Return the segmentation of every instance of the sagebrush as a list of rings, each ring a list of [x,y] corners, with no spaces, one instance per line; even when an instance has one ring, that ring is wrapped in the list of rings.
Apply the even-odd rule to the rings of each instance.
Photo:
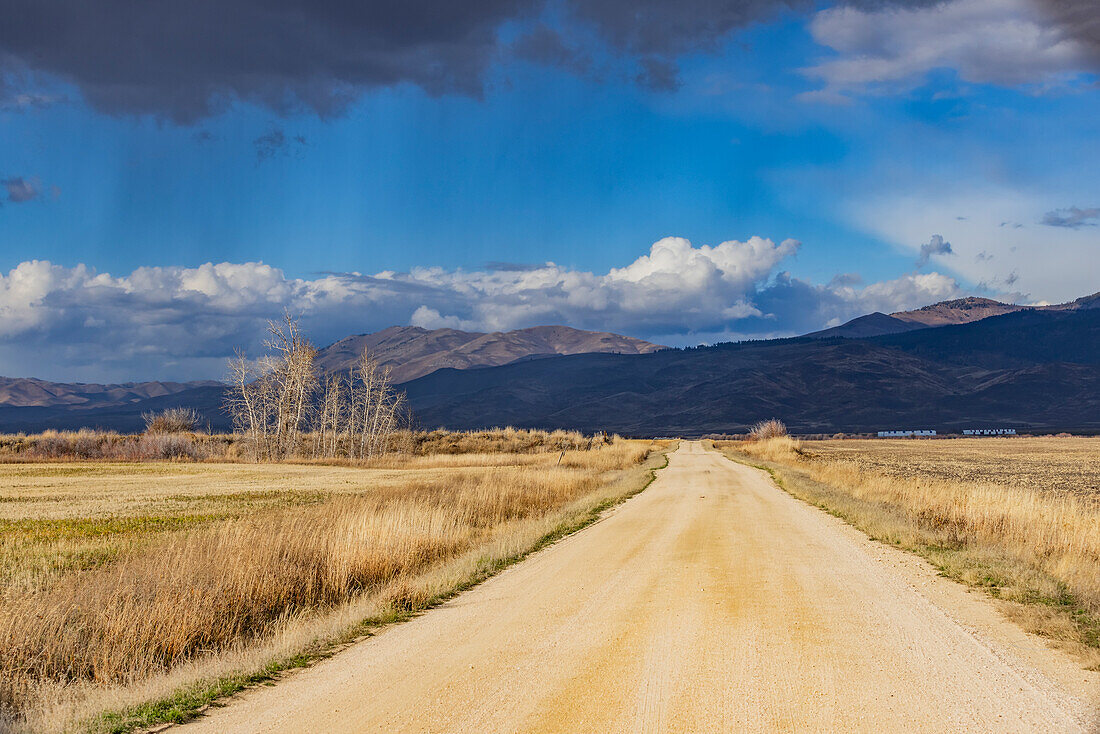
[[[788,435],[787,428],[783,422],[776,418],[756,422],[749,430],[748,439],[754,441],[765,441],[771,439],[783,437]]]
[[[200,424],[201,416],[194,409],[183,407],[176,407],[157,412],[151,412],[143,413],[142,417],[146,425],[146,433],[179,433],[194,432]]]

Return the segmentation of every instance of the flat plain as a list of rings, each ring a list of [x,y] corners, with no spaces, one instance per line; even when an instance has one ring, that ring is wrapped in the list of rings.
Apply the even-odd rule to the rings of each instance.
[[[862,465],[869,471],[895,477],[925,477],[943,480],[994,484],[1042,491],[1063,492],[1100,497],[1100,437],[1036,437],[1020,436],[940,439],[902,439],[830,440],[805,442],[802,449],[809,455],[828,460],[852,460]]]
[[[197,731],[355,730],[484,730],[485,723],[515,731],[893,730],[905,723],[913,731],[1091,731],[1100,709],[1097,645],[1100,439],[1056,438],[795,441],[787,437],[722,445],[683,441],[651,489],[604,516],[601,511],[638,492],[664,462],[660,443],[617,440],[596,450],[520,446],[528,437],[503,431],[491,435],[499,450],[470,451],[485,437],[441,436],[438,453],[389,455],[364,463],[13,461],[0,464],[0,695],[12,730],[123,732],[187,718],[236,691],[241,699],[194,722]],[[599,517],[601,522],[550,547],[475,589],[469,587]],[[943,575],[990,592],[976,595]],[[743,464],[767,465],[772,477]]]
[[[683,442],[651,487],[614,510],[608,517],[432,612],[382,633],[271,688],[254,689],[183,728],[195,733],[326,732],[855,732],[1089,732],[1095,729],[1100,673],[1083,671],[1076,662],[1004,620],[982,595],[970,594],[912,555],[871,540],[843,522],[781,491],[766,473],[729,460],[698,442]]]
[[[47,462],[21,461],[0,464],[0,707],[11,725],[42,730],[127,728],[149,713],[141,707],[200,680],[216,687],[225,676],[246,674],[342,638],[363,619],[392,617],[420,609],[505,565],[542,541],[591,520],[599,509],[641,488],[650,474],[643,462],[654,446],[648,442],[617,441],[597,449],[388,456],[360,465],[73,461]],[[125,712],[106,719],[94,718],[105,709]]]

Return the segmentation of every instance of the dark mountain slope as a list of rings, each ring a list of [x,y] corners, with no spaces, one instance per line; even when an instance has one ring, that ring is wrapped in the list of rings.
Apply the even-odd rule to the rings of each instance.
[[[1085,364],[1100,364],[1100,309],[1078,311],[1060,310],[1026,310],[986,319],[971,325],[948,326],[880,337],[873,340],[877,344],[899,348],[926,359],[1005,368],[1039,363],[1066,362]]]
[[[870,431],[891,428],[958,429],[975,426],[998,426],[1047,431],[1100,429],[1100,309],[1078,308],[1057,310],[1030,309],[964,324],[861,339],[792,339],[750,342],[636,355],[591,353],[532,360],[479,369],[442,369],[403,385],[422,427],[476,428],[503,425],[612,431],[642,435],[696,435],[713,432],[739,432],[757,420],[777,416],[798,432]],[[227,426],[220,409],[223,387],[206,386],[110,406],[0,407],[0,431],[95,426],[132,430],[141,428],[141,412],[177,405],[195,406],[216,429]]]
[[[849,338],[864,338],[889,334],[901,333],[927,327],[923,325],[905,321],[896,317],[879,312],[874,313],[859,317],[838,326],[807,334],[806,337],[819,338],[844,337]]]
[[[756,420],[776,415],[800,432],[862,431],[898,427],[930,427],[944,430],[978,424],[995,424],[1042,430],[1100,428],[1100,311],[1070,313],[1031,312],[995,317],[970,324],[860,340],[792,339],[660,352],[641,356],[582,355],[466,372],[444,370],[404,385],[419,419],[427,427],[471,428],[503,424],[609,430],[638,434],[691,434],[740,431]]]
[[[1045,306],[1028,306],[1008,304],[985,298],[969,297],[941,302],[913,310],[897,312],[888,315],[877,312],[856,318],[841,325],[805,335],[814,338],[830,338],[835,337],[862,338],[901,333],[921,329],[965,324],[998,316],[1025,311],[1052,312],[1076,311],[1100,308],[1100,292],[1070,302]]]

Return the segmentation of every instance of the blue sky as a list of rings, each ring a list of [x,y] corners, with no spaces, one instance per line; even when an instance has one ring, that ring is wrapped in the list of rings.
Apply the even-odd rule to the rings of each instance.
[[[657,56],[554,8],[492,24],[492,49],[476,76],[479,88],[438,88],[417,79],[349,84],[346,107],[284,106],[232,83],[220,109],[180,112],[171,93],[175,77],[151,78],[155,93],[104,103],[102,89],[61,67],[8,66],[0,98],[0,317],[0,373],[89,380],[216,377],[233,345],[254,346],[261,321],[286,306],[302,314],[318,343],[399,323],[489,330],[556,322],[612,330],[675,344],[800,333],[874,310],[896,310],[969,293],[1025,302],[1059,302],[1099,290],[1100,94],[1090,49],[1028,0],[954,0],[939,7],[782,9],[701,39],[656,39]],[[523,52],[524,38],[544,27],[573,55]],[[674,84],[642,84],[636,79],[650,57],[677,66]]]

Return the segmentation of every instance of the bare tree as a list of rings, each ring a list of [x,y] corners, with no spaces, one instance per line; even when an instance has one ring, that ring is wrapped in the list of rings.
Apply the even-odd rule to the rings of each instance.
[[[308,430],[308,421],[311,405],[318,386],[318,378],[314,364],[316,351],[300,332],[297,321],[289,313],[285,313],[283,322],[269,322],[269,336],[264,345],[274,354],[273,369],[267,373],[271,381],[275,400],[275,449],[279,456],[287,456],[297,448],[298,440],[303,430]]]
[[[358,440],[349,449],[349,454],[359,458],[370,458],[386,452],[391,438],[400,421],[405,402],[405,396],[393,388],[389,369],[381,367],[368,351],[364,351],[351,373],[350,396],[351,405],[349,427]]]
[[[269,337],[264,343],[269,353],[257,360],[249,360],[240,351],[229,363],[231,388],[225,406],[233,417],[235,430],[247,437],[258,459],[277,460],[304,451],[307,435],[312,444],[312,456],[370,458],[389,451],[393,435],[406,417],[405,396],[393,388],[388,368],[383,368],[365,351],[350,372],[319,375],[315,363],[316,351],[301,333],[297,321],[287,313],[281,322],[269,322]]]
[[[346,384],[347,378],[338,374],[326,374],[322,382],[322,397],[316,413],[316,441],[314,451],[315,456],[333,457],[338,454],[342,437],[346,430],[345,420],[347,415],[346,397],[348,389]]]
[[[271,418],[272,401],[270,396],[272,383],[268,376],[272,369],[271,360],[266,357],[256,360],[249,360],[239,349],[229,363],[229,380],[231,387],[227,394],[225,407],[233,419],[234,431],[245,435],[259,459],[273,458],[269,456],[270,445],[268,439],[272,423]]]
[[[235,429],[249,437],[259,459],[282,459],[297,450],[302,432],[308,430],[311,408],[319,384],[314,363],[316,351],[301,333],[296,320],[287,312],[282,322],[269,322],[269,337],[264,343],[270,353],[254,361],[249,360],[240,352],[229,362],[231,389],[225,406],[233,417]]]

